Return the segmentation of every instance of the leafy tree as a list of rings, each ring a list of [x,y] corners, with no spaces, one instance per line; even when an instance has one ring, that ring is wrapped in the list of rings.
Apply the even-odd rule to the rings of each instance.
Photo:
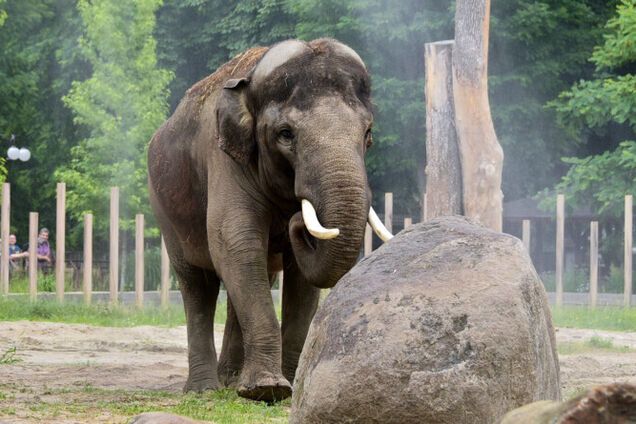
[[[636,64],[636,0],[622,0],[617,8],[617,14],[607,22],[604,42],[595,48],[590,60],[595,66],[594,79],[583,80],[573,85],[571,89],[562,93],[551,105],[556,110],[558,121],[572,137],[600,142],[599,151],[595,154],[582,158],[571,157],[564,160],[571,168],[556,188],[566,192],[572,201],[580,204],[593,203],[610,216],[622,216],[623,195],[631,194],[636,186],[636,108],[636,76],[634,72]]]
[[[2,9],[2,7],[6,0],[0,0],[0,26],[2,26],[3,25],[5,20],[6,20],[7,15],[6,11]]]
[[[171,96],[170,103],[173,110],[188,88],[197,81],[212,73],[221,65],[235,55],[251,47],[271,44],[286,39],[295,37],[294,30],[295,19],[285,8],[285,0],[245,0],[234,2],[219,0],[167,0],[165,4],[158,12],[156,35],[158,42],[158,56],[161,66],[174,70],[176,76],[170,86]]]
[[[75,123],[87,129],[88,136],[71,149],[71,160],[58,168],[55,175],[68,185],[67,203],[69,212],[78,222],[87,211],[96,214],[96,232],[104,236],[107,229],[110,186],[120,186],[123,229],[131,228],[133,224],[132,216],[136,213],[149,213],[146,183],[146,150],[148,141],[156,129],[164,121],[167,111],[167,86],[172,76],[171,72],[157,68],[156,42],[152,34],[155,24],[155,12],[161,4],[161,0],[146,0],[127,3],[111,0],[79,0],[78,8],[85,30],[79,42],[81,52],[92,67],[91,77],[81,82],[73,82],[71,90],[63,99],[66,106],[73,111]]]
[[[12,228],[24,241],[28,226],[28,214],[31,210],[40,212],[40,223],[44,226],[53,226],[55,222],[55,181],[52,177],[55,168],[67,158],[69,149],[77,133],[73,125],[70,114],[63,106],[60,98],[68,89],[72,80],[82,78],[86,69],[84,63],[78,59],[73,48],[79,34],[79,19],[74,0],[11,0],[5,3],[7,18],[0,30],[0,89],[0,135],[4,152],[8,146],[6,142],[12,134],[16,134],[16,145],[28,147],[31,151],[31,158],[26,164],[18,161],[7,163],[9,170],[8,180],[12,185]]]
[[[507,201],[532,195],[545,187],[553,185],[568,169],[559,159],[565,155],[577,155],[590,150],[588,145],[569,143],[567,135],[556,123],[553,112],[544,106],[579,79],[592,76],[593,68],[588,61],[594,45],[601,40],[603,26],[614,9],[615,1],[583,0],[509,0],[501,2],[493,2],[492,6],[489,81],[492,111],[497,134],[505,153],[503,187]]]

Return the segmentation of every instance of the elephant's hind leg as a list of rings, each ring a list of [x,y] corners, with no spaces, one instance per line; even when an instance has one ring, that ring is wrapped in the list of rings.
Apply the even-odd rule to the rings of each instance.
[[[223,339],[223,343],[219,360],[218,369],[218,373],[221,383],[227,387],[237,388],[238,380],[242,370],[244,358],[243,341],[243,337],[236,313],[231,301],[228,296],[227,303],[227,315]]]
[[[307,282],[298,267],[292,252],[285,253],[284,285],[282,303],[282,369],[285,377],[293,383],[300,355],[308,332],[309,327],[318,306],[321,291]]]
[[[217,361],[214,343],[214,316],[219,287],[219,280],[213,272],[186,264],[181,264],[174,268],[180,282],[180,290],[182,294],[186,315],[188,346],[189,372],[184,392],[191,391],[200,392],[207,390],[216,390],[221,388],[217,372]]]

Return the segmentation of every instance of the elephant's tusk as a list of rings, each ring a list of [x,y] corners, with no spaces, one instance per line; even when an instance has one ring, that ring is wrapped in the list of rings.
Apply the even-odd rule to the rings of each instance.
[[[379,237],[385,242],[389,241],[393,236],[386,227],[385,227],[372,207],[370,207],[368,218],[368,222]]]
[[[319,239],[323,239],[323,240],[335,238],[339,235],[339,229],[328,229],[323,227],[320,223],[317,217],[316,212],[311,202],[305,199],[301,199],[302,210],[302,214],[305,225],[310,234]]]

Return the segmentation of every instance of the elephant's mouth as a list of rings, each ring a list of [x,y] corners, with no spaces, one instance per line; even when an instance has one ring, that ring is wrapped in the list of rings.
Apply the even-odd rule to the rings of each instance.
[[[303,246],[312,251],[316,250],[318,246],[318,239],[317,239],[311,235],[304,222],[301,211],[296,212],[290,220],[290,235],[296,242],[301,242]]]
[[[309,232],[306,227],[302,229],[302,238],[306,246],[312,250],[316,251],[317,247],[318,240],[312,236]]]

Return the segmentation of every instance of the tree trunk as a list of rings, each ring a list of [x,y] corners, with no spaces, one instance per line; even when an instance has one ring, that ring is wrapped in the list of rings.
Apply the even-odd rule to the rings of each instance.
[[[426,129],[427,133],[426,148],[426,169],[427,219],[439,216],[458,215],[463,214],[462,205],[462,181],[461,166],[455,129],[455,116],[453,104],[452,71],[452,55],[454,42],[451,40],[425,44],[426,104]]]
[[[455,44],[452,56],[453,80],[453,92],[456,129],[461,160],[464,214],[497,231],[502,229],[502,196],[501,188],[503,153],[496,136],[491,116],[488,97],[487,70],[490,6],[490,0],[457,0],[455,20]]]

